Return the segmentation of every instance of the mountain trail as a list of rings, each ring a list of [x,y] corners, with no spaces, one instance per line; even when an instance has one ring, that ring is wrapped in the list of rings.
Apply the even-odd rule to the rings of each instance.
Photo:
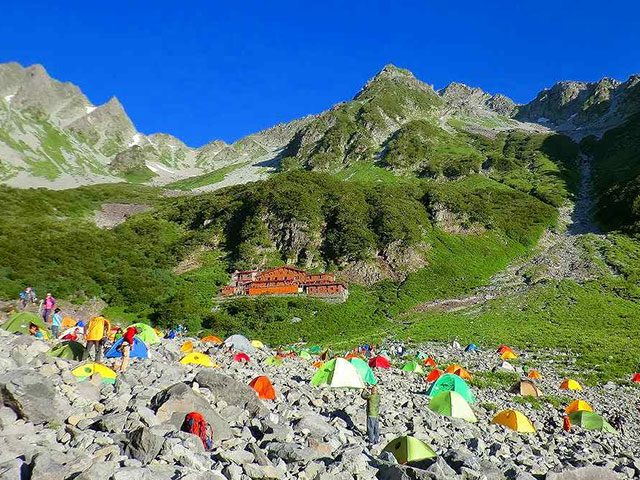
[[[452,312],[481,304],[494,298],[522,293],[541,281],[569,279],[581,283],[596,276],[600,267],[596,266],[591,256],[598,253],[587,252],[584,245],[585,236],[594,235],[604,242],[608,242],[607,236],[600,231],[593,218],[595,203],[592,184],[591,159],[581,152],[580,157],[581,180],[576,201],[559,208],[560,217],[556,228],[545,232],[538,243],[537,250],[530,256],[518,260],[491,278],[489,284],[478,288],[470,295],[447,299],[439,299],[419,305],[408,312],[427,311]],[[616,271],[610,270],[616,276]]]

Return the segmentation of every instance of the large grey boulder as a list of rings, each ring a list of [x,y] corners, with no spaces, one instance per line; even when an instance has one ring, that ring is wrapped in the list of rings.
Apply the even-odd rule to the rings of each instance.
[[[313,413],[309,413],[301,418],[297,423],[294,429],[299,432],[304,432],[308,431],[311,436],[322,437],[333,434],[335,432],[335,428],[330,425],[325,417]]]
[[[150,405],[160,423],[170,423],[179,429],[182,427],[186,414],[193,412],[197,412],[201,413],[209,425],[211,425],[214,433],[214,442],[231,438],[231,432],[228,424],[211,406],[205,397],[194,391],[184,383],[179,383],[169,387],[155,395],[152,399]]]
[[[589,466],[566,471],[558,473],[559,472],[549,472],[544,479],[548,480],[616,480],[618,477],[615,472],[603,467]]]
[[[270,413],[258,398],[256,392],[248,385],[240,382],[229,376],[208,370],[198,372],[194,379],[200,386],[209,389],[215,397],[223,400],[228,404],[247,410],[253,415],[264,416]]]
[[[57,392],[51,380],[28,368],[14,370],[0,376],[0,406],[8,407],[15,411],[18,417],[29,421],[35,424],[47,422],[61,422],[69,416],[71,407],[67,399]]]
[[[148,464],[150,462],[159,454],[164,442],[164,438],[154,433],[148,427],[140,427],[128,436],[130,439],[125,451],[127,455],[138,460],[144,465]]]
[[[0,464],[0,480],[16,480],[21,478],[21,472],[26,469],[23,460],[16,458]]]
[[[32,460],[32,465],[31,480],[64,480],[74,475],[87,469],[91,466],[91,459],[86,455],[65,455],[61,453],[51,452],[44,452],[35,455]]]

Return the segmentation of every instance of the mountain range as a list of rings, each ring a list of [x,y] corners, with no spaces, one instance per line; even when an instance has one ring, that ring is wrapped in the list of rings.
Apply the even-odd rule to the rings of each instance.
[[[228,144],[218,139],[198,148],[191,148],[175,137],[162,133],[147,135],[138,132],[121,103],[114,97],[101,106],[93,105],[77,86],[52,79],[41,65],[24,67],[16,63],[0,64],[0,181],[15,187],[43,186],[53,188],[66,188],[80,185],[122,181],[168,185],[193,177],[196,181],[186,186],[212,188],[264,178],[276,170],[305,169],[347,174],[349,169],[375,166],[399,175],[435,176],[447,173],[466,173],[450,163],[452,158],[468,157],[471,171],[481,168],[482,160],[473,145],[475,136],[494,138],[498,133],[511,131],[540,132],[558,131],[578,140],[591,134],[598,136],[618,125],[640,109],[640,76],[634,74],[625,83],[606,78],[595,83],[562,82],[542,91],[529,103],[520,106],[502,94],[491,95],[479,89],[454,82],[439,91],[419,80],[409,71],[388,64],[358,92],[352,100],[338,104],[324,112],[270,128]],[[221,173],[207,180],[212,172]]]

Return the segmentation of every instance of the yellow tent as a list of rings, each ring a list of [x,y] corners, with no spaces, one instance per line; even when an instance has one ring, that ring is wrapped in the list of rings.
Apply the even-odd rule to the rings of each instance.
[[[66,328],[73,327],[77,324],[77,320],[69,317],[64,317],[62,320],[61,324],[61,328]]]
[[[253,340],[252,339],[251,344],[254,348],[260,349],[264,348],[264,344],[261,341],[257,340]]]
[[[521,433],[535,433],[535,429],[531,421],[522,413],[515,410],[504,410],[499,413],[493,418],[492,423],[502,425],[515,431]]]
[[[181,346],[180,351],[183,353],[188,353],[192,351],[194,347],[192,342],[191,341],[187,341]]]
[[[71,372],[74,376],[78,377],[79,381],[83,381],[90,377],[94,374],[99,374],[102,378],[103,383],[115,383],[116,378],[117,374],[109,368],[101,364],[95,362],[91,362],[86,364],[78,366],[73,370]]]
[[[566,407],[565,411],[567,415],[575,412],[582,411],[593,412],[593,409],[588,402],[581,400],[575,400]]]
[[[505,350],[501,355],[501,359],[503,360],[507,360],[516,359],[517,357],[517,355],[511,351],[509,350]]]
[[[210,367],[218,367],[219,365],[212,361],[208,355],[196,352],[192,352],[194,353],[190,353],[180,360],[180,364],[193,364],[205,366]]]
[[[580,384],[576,381],[572,379],[565,379],[562,383],[560,387],[562,389],[573,390],[577,390],[579,391],[584,390],[583,389]]]
[[[157,336],[161,338],[164,337],[164,333],[160,330],[156,328],[153,328],[153,329]]]

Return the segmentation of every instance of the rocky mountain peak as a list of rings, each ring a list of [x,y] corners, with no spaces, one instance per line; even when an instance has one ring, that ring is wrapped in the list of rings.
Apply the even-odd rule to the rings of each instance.
[[[487,110],[505,116],[511,116],[515,108],[515,103],[509,98],[501,94],[492,95],[485,92],[479,88],[456,82],[453,82],[437,92],[443,99],[449,110],[455,113],[470,114],[477,114],[479,110]]]

